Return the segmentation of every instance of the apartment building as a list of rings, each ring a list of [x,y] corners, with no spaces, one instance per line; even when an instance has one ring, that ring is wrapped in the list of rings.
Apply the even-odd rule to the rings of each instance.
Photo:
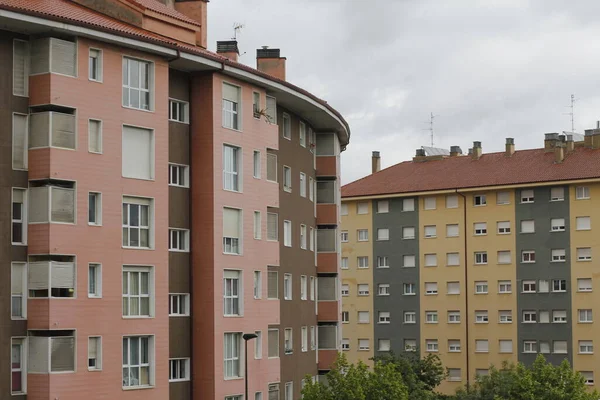
[[[594,361],[594,343],[597,330],[594,319],[599,267],[596,257],[600,250],[600,236],[593,231],[600,207],[600,131],[597,127],[574,141],[573,135],[546,134],[543,148],[516,151],[513,138],[506,139],[506,152],[483,154],[480,141],[475,143],[467,156],[455,145],[447,155],[426,156],[421,148],[412,160],[380,170],[380,153],[373,152],[373,174],[342,187],[342,347],[351,360],[368,362],[374,356],[394,352],[416,351],[422,356],[431,353],[438,354],[450,374],[439,390],[448,393],[488,372],[490,365],[500,366],[504,361],[531,364],[540,352],[553,364],[567,359],[576,370],[581,372],[592,387],[600,371]]]
[[[205,399],[245,400],[245,382],[247,377],[249,400],[299,399],[304,377],[326,373],[339,350],[341,302],[338,292],[340,201],[340,154],[349,142],[350,128],[339,112],[310,93],[286,81],[285,62],[278,49],[257,49],[256,69],[239,63],[236,41],[218,42],[216,53],[206,50],[207,2],[202,0],[173,1],[141,0],[0,0],[0,209],[0,260],[4,266],[0,280],[0,360],[11,360],[0,364],[0,398],[18,399]]]

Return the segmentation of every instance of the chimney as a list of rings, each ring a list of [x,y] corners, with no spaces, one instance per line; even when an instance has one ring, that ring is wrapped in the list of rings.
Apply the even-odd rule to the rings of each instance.
[[[544,146],[545,152],[549,152],[553,151],[553,149],[558,141],[559,141],[559,137],[558,133],[546,133],[545,135]]]
[[[196,45],[206,49],[207,47],[207,8],[208,0],[189,0],[187,1],[176,1],[174,5],[175,10],[198,22],[201,26],[200,30],[196,34]],[[172,1],[167,0],[167,4]]]
[[[482,155],[482,146],[480,141],[474,141],[473,144],[473,150],[471,156],[473,160],[478,160]]]
[[[557,141],[555,144],[554,151],[555,159],[555,163],[562,163],[565,157],[565,145],[563,142]]]
[[[217,54],[225,57],[234,62],[238,62],[238,58],[239,54],[238,44],[236,40],[232,40],[228,41],[217,41]]]
[[[584,145],[587,148],[595,149],[599,149],[600,147],[600,121],[598,121],[596,127],[596,129],[585,130]]]
[[[506,138],[505,150],[505,154],[507,157],[511,157],[515,152],[515,149],[514,138]]]
[[[450,157],[458,157],[456,156],[462,155],[462,151],[460,147],[458,146],[451,146],[450,151]]]
[[[570,153],[574,151],[575,145],[574,139],[572,134],[567,134],[566,137],[566,149],[567,153]]]
[[[264,46],[260,49],[257,49],[257,69],[262,72],[266,73],[282,80],[286,80],[286,57],[280,57],[280,49],[269,49],[268,46]]]
[[[373,151],[372,154],[372,174],[373,174],[380,171],[381,169],[381,163],[380,152],[378,151]]]
[[[424,149],[420,148],[421,149],[416,149],[416,154],[414,158],[413,156],[413,162],[423,162],[427,161],[427,157]]]

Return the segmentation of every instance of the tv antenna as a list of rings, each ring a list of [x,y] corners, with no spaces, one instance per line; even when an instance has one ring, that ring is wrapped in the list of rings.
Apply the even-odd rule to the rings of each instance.
[[[237,40],[237,37],[238,35],[245,26],[244,24],[240,23],[234,23],[233,25],[234,35],[232,39],[233,40]]]
[[[569,115],[571,119],[571,133],[575,133],[574,122],[574,104],[576,100],[574,94],[571,94],[570,106],[565,106],[570,108],[570,112],[568,113],[563,114],[565,115]]]
[[[434,119],[436,116],[431,111],[430,116],[430,121],[428,122],[429,126],[430,135],[431,145],[433,148],[434,144]]]

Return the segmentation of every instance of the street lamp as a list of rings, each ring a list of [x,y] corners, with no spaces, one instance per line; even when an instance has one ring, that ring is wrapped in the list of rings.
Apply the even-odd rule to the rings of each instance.
[[[248,400],[248,361],[247,363],[248,357],[248,341],[254,339],[258,337],[258,335],[254,333],[247,333],[242,336],[245,342],[245,396],[244,400]]]

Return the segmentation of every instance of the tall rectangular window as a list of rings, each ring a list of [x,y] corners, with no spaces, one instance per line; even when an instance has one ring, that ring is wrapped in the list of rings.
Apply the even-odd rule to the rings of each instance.
[[[277,124],[277,109],[276,98],[270,96],[266,96],[266,107],[267,105],[266,111],[267,121],[272,124]]]
[[[259,119],[261,116],[261,114],[260,93],[256,92],[253,92],[253,117]]]
[[[13,42],[13,95],[28,97],[29,69],[29,42],[15,39]]]
[[[241,190],[240,186],[240,154],[241,152],[239,148],[227,145],[223,145],[223,188],[226,190],[239,192]]]
[[[28,133],[29,129],[28,122],[28,117],[27,115],[12,113],[12,168],[18,170],[26,170],[28,167]]]
[[[92,336],[88,338],[88,370],[102,370],[102,354],[101,337],[96,336]]]
[[[223,252],[226,254],[241,254],[241,234],[242,230],[241,226],[242,218],[242,210],[230,208],[223,208]]]
[[[169,163],[169,185],[172,186],[185,187],[189,187],[189,166],[185,165],[181,165]]]
[[[123,106],[143,110],[151,110],[153,71],[153,67],[151,63],[135,59],[124,57],[123,60]]]
[[[262,298],[262,275],[261,271],[254,271],[253,276],[253,291],[254,299],[258,299]]]
[[[151,200],[142,198],[123,197],[123,222],[122,226],[123,234],[123,247],[142,248],[151,248]]]
[[[89,48],[89,60],[88,58],[89,65],[89,79],[93,81],[102,82],[102,51],[97,49]]]
[[[128,178],[150,180],[154,179],[154,132],[151,130],[128,126],[124,126],[122,134],[122,173],[123,177]]]
[[[169,99],[169,120],[172,121],[184,123],[189,123],[189,103],[184,101]]]
[[[300,196],[302,197],[306,197],[306,174],[305,174],[301,172],[300,175]]]
[[[254,331],[257,336],[255,339],[254,348],[254,358],[257,359],[262,359],[262,331]]]
[[[151,288],[154,286],[151,278],[151,267],[146,267],[124,266],[122,274],[122,288],[123,316],[130,317],[148,317],[152,316],[152,301]]]
[[[314,231],[313,227],[310,227],[309,232],[309,247],[310,251],[314,251]]]
[[[307,236],[306,225],[303,225],[303,223],[300,227],[300,245],[301,249],[307,249]]]
[[[315,277],[312,276],[311,275],[309,284],[310,288],[310,300],[313,301],[315,300],[315,290],[316,292],[315,283]]]
[[[222,123],[223,127],[236,130],[241,130],[241,119],[239,113],[241,109],[240,104],[241,92],[241,88],[223,82],[222,118]]]
[[[93,192],[89,192],[88,197],[88,224],[97,226],[102,225],[102,208],[101,193]]]
[[[293,352],[293,330],[290,328],[285,328],[284,333],[284,348],[285,354],[292,354]]]
[[[75,268],[74,257],[62,256],[60,258],[67,261],[30,261],[28,265],[27,285],[28,285],[29,298],[71,298],[75,297],[76,288],[75,279]]]
[[[153,352],[154,354],[154,341],[152,336],[123,336],[122,352],[123,356],[122,366],[123,388],[138,387],[143,387],[152,386],[154,383],[153,371],[154,367]]]
[[[273,182],[277,182],[277,154],[267,153],[267,181]]]
[[[241,275],[240,271],[232,270],[225,270],[223,279],[224,285],[224,316],[237,316],[241,315],[241,299],[240,292],[241,286],[240,281]]]
[[[268,332],[268,357],[271,358],[275,358],[279,357],[279,330],[277,329],[269,329]]]
[[[26,362],[25,339],[19,338],[11,338],[11,392],[13,395],[26,393],[26,383],[27,373]]]
[[[261,155],[260,151],[255,150],[253,153],[253,177],[259,179],[261,178]]]
[[[254,211],[254,230],[253,228],[254,234],[254,239],[260,240],[262,236],[261,216],[261,212],[259,211]]]
[[[88,122],[88,152],[100,154],[102,153],[102,122],[99,120],[90,119]]]
[[[272,241],[277,241],[278,239],[278,214],[276,213],[267,213],[267,240]]]
[[[306,326],[302,326],[304,327],[301,327],[301,351],[304,352],[308,351],[308,331]]]
[[[12,199],[11,220],[12,224],[11,239],[12,244],[17,245],[22,245],[27,243],[26,236],[27,238],[27,221],[26,214],[27,216],[26,199],[26,189],[20,189],[12,188]]]
[[[306,147],[306,125],[304,122],[300,121],[299,126],[299,140],[300,144],[302,147]]]
[[[293,382],[287,382],[285,385],[285,399],[283,400],[293,400]]]
[[[290,221],[285,220],[284,223],[284,246],[289,247],[293,246],[292,245],[292,222]]]
[[[13,262],[11,265],[11,317],[14,319],[22,319],[26,318],[26,311],[27,303],[26,298],[24,295],[27,288],[27,268],[25,263],[21,263]]]
[[[101,264],[92,263],[88,265],[88,297],[93,298],[98,298],[102,297]]]
[[[292,300],[292,275],[290,274],[284,274],[283,288],[284,290],[284,299],[287,300]]]
[[[190,232],[188,229],[169,229],[169,251],[189,252]]]
[[[291,118],[288,114],[284,113],[283,114],[283,124],[282,128],[283,132],[283,137],[286,139],[291,140]]]
[[[312,177],[309,177],[309,199],[310,201],[314,201],[314,181]]]
[[[291,168],[287,166],[283,166],[283,187],[285,191],[290,192],[292,191],[292,177]]]
[[[307,300],[307,277],[304,275],[302,275],[300,281],[300,296],[301,300]]]
[[[268,271],[267,291],[268,299],[278,299],[278,282],[279,284],[278,277],[278,272],[276,271]]]

